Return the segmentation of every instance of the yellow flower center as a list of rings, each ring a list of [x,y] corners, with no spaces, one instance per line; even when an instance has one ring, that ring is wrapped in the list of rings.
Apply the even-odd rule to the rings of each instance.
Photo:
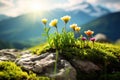
[[[51,21],[49,25],[55,27],[57,27],[58,20],[56,19],[55,19]]]
[[[66,23],[72,18],[69,16],[64,16],[60,19],[62,20]]]
[[[42,18],[42,23],[46,25],[47,21],[47,19],[45,17],[43,20]]]
[[[79,32],[81,28],[82,27],[75,27],[75,31]]]

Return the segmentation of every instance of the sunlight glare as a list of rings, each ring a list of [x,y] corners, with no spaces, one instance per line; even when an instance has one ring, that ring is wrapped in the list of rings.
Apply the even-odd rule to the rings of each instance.
[[[95,4],[96,2],[96,0],[87,0],[87,2]]]
[[[42,9],[42,5],[37,3],[32,3],[30,6],[31,11],[40,11]]]

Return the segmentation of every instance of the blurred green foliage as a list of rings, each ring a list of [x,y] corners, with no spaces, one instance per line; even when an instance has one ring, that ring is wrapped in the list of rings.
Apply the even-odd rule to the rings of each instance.
[[[28,73],[24,71],[22,71],[20,67],[16,66],[16,64],[12,62],[2,62],[1,60],[0,65],[0,80],[51,80],[47,77],[39,77],[35,75],[37,74],[30,72]]]

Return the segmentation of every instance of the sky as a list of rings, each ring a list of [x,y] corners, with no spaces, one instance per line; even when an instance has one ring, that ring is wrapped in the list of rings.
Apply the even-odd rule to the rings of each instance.
[[[116,11],[120,11],[120,0],[0,0],[0,14],[3,14],[8,16],[15,17],[25,13],[34,11],[34,12],[42,10],[51,10],[57,8],[66,9],[70,7],[71,7],[72,10],[72,6],[76,5],[83,2],[87,2],[90,3],[95,6],[100,5],[105,7],[114,12]],[[81,6],[81,7],[85,8],[82,6]]]

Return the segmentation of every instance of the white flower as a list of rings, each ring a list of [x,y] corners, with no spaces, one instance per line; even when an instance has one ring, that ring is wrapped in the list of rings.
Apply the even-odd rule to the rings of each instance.
[[[70,25],[70,27],[71,28],[75,31],[75,29],[77,26],[77,24],[74,24]]]

